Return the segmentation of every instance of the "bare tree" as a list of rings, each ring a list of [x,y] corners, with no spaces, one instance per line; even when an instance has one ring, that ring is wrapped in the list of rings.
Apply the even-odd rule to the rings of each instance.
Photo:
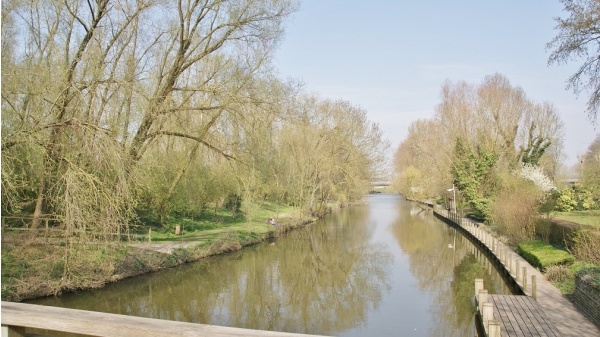
[[[547,49],[553,50],[548,60],[548,64],[563,64],[573,60],[583,59],[583,63],[579,68],[568,80],[568,88],[572,89],[577,95],[589,90],[590,94],[587,104],[588,117],[593,123],[597,123],[598,111],[600,107],[600,3],[595,0],[561,0],[564,6],[564,11],[570,16],[566,18],[556,18],[556,28],[558,32],[554,39],[547,44]]]

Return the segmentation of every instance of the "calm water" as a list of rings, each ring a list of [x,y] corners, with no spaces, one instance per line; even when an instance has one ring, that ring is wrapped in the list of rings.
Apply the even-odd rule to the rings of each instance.
[[[510,290],[496,271],[470,242],[433,216],[430,211],[421,212],[420,208],[396,195],[375,195],[368,197],[366,205],[346,208],[316,223],[290,233],[274,242],[256,245],[238,252],[205,260],[181,267],[130,279],[96,290],[36,300],[32,303],[163,319],[257,329],[342,336],[475,336],[472,299],[475,278],[483,278],[485,287],[490,293],[509,294]],[[455,249],[448,248],[455,241]]]

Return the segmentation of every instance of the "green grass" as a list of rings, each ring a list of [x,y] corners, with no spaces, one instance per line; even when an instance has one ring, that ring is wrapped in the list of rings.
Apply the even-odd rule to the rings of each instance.
[[[160,228],[153,228],[152,237],[152,242],[161,242],[182,240],[183,241],[213,241],[228,234],[236,236],[243,242],[266,233],[273,230],[273,227],[267,224],[268,217],[289,217],[289,215],[297,211],[297,208],[290,206],[278,205],[271,203],[263,203],[259,208],[255,209],[251,216],[246,217],[241,213],[232,213],[223,209],[215,210],[206,210],[199,215],[186,217],[175,215],[167,217],[167,224]],[[175,229],[177,225],[181,226],[182,234],[178,235],[175,234]]]
[[[584,225],[596,226],[600,227],[600,210],[595,210],[593,211],[583,211],[561,212],[555,214],[555,218],[567,221],[573,222]]]
[[[565,265],[572,264],[576,259],[566,251],[558,249],[551,245],[539,240],[535,240],[518,243],[518,252],[532,265],[542,270],[546,270],[548,267],[556,265]]]

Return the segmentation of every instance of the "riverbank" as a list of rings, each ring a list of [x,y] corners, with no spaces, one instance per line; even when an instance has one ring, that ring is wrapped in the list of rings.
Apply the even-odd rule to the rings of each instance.
[[[56,295],[67,292],[99,288],[109,283],[163,269],[175,267],[211,256],[235,251],[276,237],[290,230],[315,221],[315,217],[302,217],[294,213],[280,214],[276,227],[267,223],[268,216],[251,222],[246,221],[208,230],[194,232],[179,236],[169,235],[157,235],[161,240],[152,242],[92,243],[61,242],[51,243],[27,233],[16,233],[2,244],[2,301],[21,301],[40,297]]]
[[[517,285],[523,294],[533,297],[560,332],[562,336],[600,336],[600,328],[590,315],[566,296],[562,294],[560,290],[547,280],[541,272],[531,265],[511,248],[493,235],[491,230],[482,224],[476,224],[467,219],[459,217],[455,214],[441,209],[437,210],[434,208],[435,215],[450,225],[459,229],[467,236],[478,244],[482,250],[491,256],[491,260],[511,279],[513,284]]]

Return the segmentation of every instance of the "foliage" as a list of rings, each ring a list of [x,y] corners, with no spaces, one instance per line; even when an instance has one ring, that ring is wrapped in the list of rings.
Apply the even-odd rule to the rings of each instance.
[[[406,195],[411,192],[409,177],[419,176],[418,186],[413,189],[428,197],[443,195],[453,182],[457,188],[457,198],[470,205],[480,216],[488,217],[490,204],[499,193],[500,176],[510,174],[523,163],[530,167],[539,167],[531,178],[540,183],[541,171],[551,181],[557,171],[562,150],[563,124],[555,107],[547,102],[534,102],[528,99],[522,88],[512,85],[506,77],[500,74],[487,75],[480,83],[469,83],[462,81],[444,83],[441,89],[441,100],[432,119],[418,120],[410,125],[408,135],[396,150],[394,159],[397,189]]]
[[[556,189],[556,188],[552,180],[546,176],[541,168],[530,163],[525,163],[522,167],[520,171],[520,176],[525,179],[531,181],[543,192],[549,192]]]
[[[566,188],[561,191],[556,201],[556,210],[560,212],[581,211],[598,209],[598,196],[594,195],[593,192],[588,189],[577,184],[571,188]]]
[[[584,225],[579,228],[573,239],[573,244],[571,248],[572,253],[579,259],[598,265],[600,265],[600,226],[586,226]]]
[[[564,265],[572,264],[575,260],[573,256],[565,251],[556,248],[539,240],[534,240],[528,241],[521,242],[517,245],[519,254],[535,267],[545,271],[549,266],[565,264]]]
[[[490,205],[490,213],[489,220],[496,230],[506,236],[511,243],[515,244],[521,241],[530,240],[535,238],[537,220],[539,216],[538,214],[539,204],[543,197],[544,193],[539,190],[533,183],[513,174],[504,174],[501,177],[497,194],[493,199]]]
[[[572,60],[583,59],[583,63],[569,79],[569,87],[577,94],[589,90],[591,94],[587,103],[587,110],[590,120],[596,121],[600,103],[600,59],[598,53],[600,34],[598,27],[600,20],[600,2],[593,0],[561,0],[564,6],[564,12],[568,14],[567,18],[556,18],[557,26],[556,25],[557,35],[547,45],[547,49],[552,49],[548,62],[552,64],[564,64]]]
[[[394,188],[399,192],[411,199],[418,200],[426,197],[424,184],[425,182],[425,178],[421,172],[417,168],[413,166],[408,166],[401,171],[396,178],[393,183]]]
[[[554,265],[547,268],[544,273],[545,277],[554,285],[560,290],[562,294],[569,295],[573,293],[575,289],[575,278],[577,274],[581,273],[585,273],[590,268],[594,267],[588,263],[579,261],[569,266],[563,265]]]
[[[493,173],[492,169],[497,159],[497,155],[493,152],[486,151],[480,147],[476,149],[470,149],[460,138],[456,140],[455,153],[455,161],[452,167],[452,174],[454,178],[454,184],[461,192],[467,201],[479,212],[486,218],[489,216],[489,197],[493,192],[490,182],[494,181],[492,177]]]
[[[539,209],[540,213],[547,215],[545,216],[551,216],[549,215],[557,210],[557,201],[561,194],[560,190],[554,189],[547,193],[545,194],[539,204]]]
[[[594,288],[595,288],[595,290],[600,292],[600,267],[596,266],[588,266],[577,271],[576,275]]]
[[[556,201],[556,205],[555,206],[557,211],[565,212],[569,212],[571,211],[577,206],[577,202],[574,197],[574,194],[572,189],[567,188],[567,189],[562,190],[559,196]]]
[[[585,197],[579,198],[586,201],[583,202],[584,209],[600,209],[600,133],[590,145],[585,155],[583,156],[581,164],[581,177],[580,186],[578,186]]]

